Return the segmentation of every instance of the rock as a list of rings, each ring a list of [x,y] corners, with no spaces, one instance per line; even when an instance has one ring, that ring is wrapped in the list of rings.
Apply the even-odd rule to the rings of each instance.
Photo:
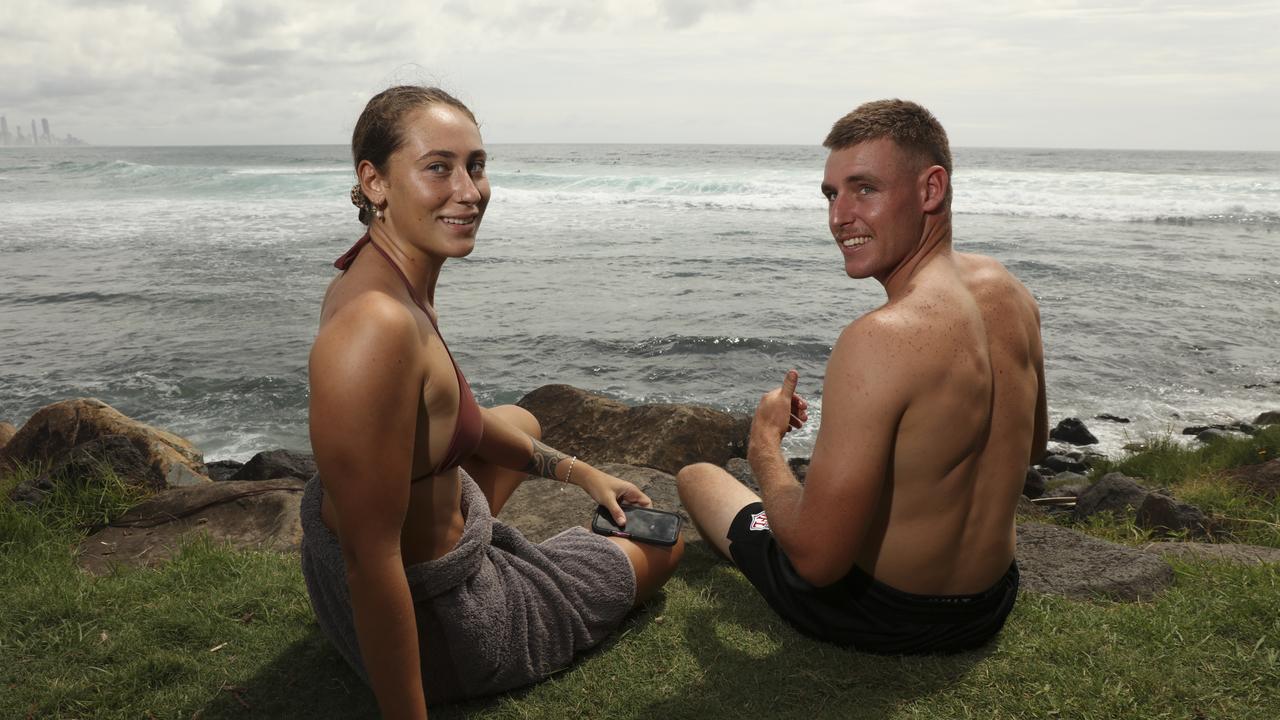
[[[17,432],[17,428],[11,423],[3,421],[0,421],[0,449],[2,449],[12,438]]]
[[[1079,418],[1066,418],[1050,431],[1049,438],[1077,445],[1097,444],[1098,440],[1087,428]]]
[[[731,458],[724,464],[725,470],[758,495],[761,494],[761,491],[748,461],[744,458]]]
[[[1034,519],[1041,519],[1046,516],[1047,512],[1044,508],[1032,502],[1030,498],[1023,495],[1018,498],[1016,509],[1017,516],[1023,516]]]
[[[1216,428],[1207,428],[1196,434],[1196,439],[1200,442],[1207,444],[1229,440],[1236,436],[1233,433],[1227,430]]]
[[[34,465],[54,464],[61,457],[80,444],[108,435],[118,435],[127,438],[145,459],[149,468],[146,485],[156,490],[208,481],[204,474],[203,456],[188,440],[131,419],[97,399],[73,399],[52,404],[38,410],[0,451],[0,475],[17,464]]]
[[[1144,546],[1144,550],[1166,558],[1172,558],[1223,561],[1238,564],[1280,564],[1280,548],[1231,543],[1213,543],[1170,541],[1157,541]]]
[[[1069,471],[1057,474],[1046,481],[1046,494],[1056,496],[1062,496],[1066,495],[1077,496],[1090,485],[1087,476]]]
[[[231,479],[234,474],[245,465],[243,463],[232,460],[220,460],[206,463],[207,474],[209,478],[215,481],[223,481]]]
[[[542,479],[529,479],[520,485],[499,514],[497,518],[518,529],[532,542],[541,542],[572,526],[588,527],[597,504],[579,487]],[[632,482],[650,497],[655,509],[678,512],[684,520],[682,532],[686,542],[697,539],[698,535],[688,515],[680,504],[674,476],[651,468],[612,463],[595,466],[600,470]]]
[[[1090,599],[1100,597],[1123,601],[1150,600],[1171,584],[1174,577],[1172,568],[1158,556],[1135,549],[1089,537],[1077,531],[1053,525],[1030,522],[1017,525],[1017,554],[1022,588],[1028,591],[1060,595],[1076,599]]]
[[[151,469],[146,459],[129,439],[121,435],[104,435],[82,443],[59,457],[48,470],[33,478],[16,486],[10,494],[13,501],[36,507],[62,483],[85,485],[102,482],[104,471],[110,472],[127,485],[149,488]]]
[[[304,481],[290,478],[264,481],[204,483],[200,485],[167,490],[135,507],[103,529],[82,541],[78,549],[77,564],[94,575],[108,574],[114,566],[153,566],[174,556],[188,533],[203,532],[215,541],[228,543],[237,548],[292,552],[298,550],[302,535],[299,510]]]
[[[1193,435],[1199,439],[1202,435],[1209,434],[1209,439],[1203,441],[1208,442],[1216,438],[1233,437],[1232,433],[1241,433],[1247,435],[1254,435],[1259,431],[1255,425],[1246,422],[1238,421],[1227,424],[1218,424],[1187,426],[1180,433],[1184,435]]]
[[[631,407],[619,402],[566,385],[547,385],[534,390],[519,401],[518,405],[530,411],[541,423],[544,442],[564,452],[574,454],[595,465],[611,462],[650,467],[672,474],[687,464],[706,461],[721,466],[731,457],[744,456],[751,419],[700,406],[683,404],[656,404]]]
[[[1137,510],[1136,522],[1140,527],[1161,532],[1184,532],[1193,537],[1204,537],[1208,535],[1210,527],[1210,521],[1203,511],[1194,506],[1159,492],[1150,492]]]
[[[1084,463],[1064,455],[1052,454],[1047,456],[1041,461],[1040,465],[1049,469],[1056,473],[1067,472],[1084,473],[1088,468]]]
[[[1227,476],[1247,489],[1265,498],[1274,499],[1280,496],[1280,457],[1259,464],[1242,466],[1227,471]]]
[[[1140,507],[1150,491],[1134,479],[1114,471],[1104,476],[1077,496],[1077,503],[1073,515],[1075,520],[1080,521],[1098,512],[1109,511],[1124,516]]]
[[[1102,453],[1091,450],[1085,450],[1078,459],[1080,463],[1084,464],[1087,468],[1091,469],[1109,460],[1108,456]]]
[[[1261,426],[1273,425],[1280,424],[1280,410],[1273,410],[1264,412],[1258,415],[1253,422],[1254,425]]]
[[[806,457],[795,457],[788,459],[788,465],[798,481],[803,484],[805,481],[810,458]]]
[[[1044,493],[1046,486],[1046,479],[1033,467],[1029,467],[1025,475],[1024,486],[1021,494],[1024,497],[1030,499],[1041,497]]]
[[[1108,413],[1104,413],[1095,416],[1096,419],[1105,420],[1122,424],[1127,424],[1131,422],[1129,418],[1113,415]]]
[[[228,479],[234,481],[254,481],[290,477],[307,480],[317,472],[313,455],[281,449],[258,452],[245,464]]]
[[[1145,452],[1150,449],[1149,444],[1139,441],[1133,441],[1135,442],[1130,442],[1123,445],[1122,450],[1131,454],[1135,454]]]

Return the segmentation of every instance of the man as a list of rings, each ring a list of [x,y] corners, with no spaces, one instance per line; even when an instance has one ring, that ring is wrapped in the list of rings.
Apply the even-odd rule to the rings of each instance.
[[[798,378],[794,370],[758,403],[751,430],[748,457],[764,501],[720,468],[700,463],[678,473],[680,497],[705,538],[732,560],[780,615],[805,634],[867,651],[898,654],[964,651],[984,644],[1000,630],[1017,596],[1014,513],[1028,464],[1042,456],[1048,433],[1038,307],[1029,292],[995,260],[951,250],[951,155],[945,131],[925,108],[906,101],[869,102],[837,121],[823,144],[830,150],[821,191],[829,202],[829,225],[850,278],[873,277],[884,286],[888,301],[847,325],[833,348],[825,377],[822,419],[803,486],[793,475],[779,447],[785,433],[807,420],[807,403],[795,393]]]

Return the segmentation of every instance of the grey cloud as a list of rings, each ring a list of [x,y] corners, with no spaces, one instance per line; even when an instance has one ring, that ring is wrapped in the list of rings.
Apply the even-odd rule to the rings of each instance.
[[[757,0],[661,0],[661,7],[669,26],[674,29],[682,29],[690,27],[696,24],[705,16],[709,14],[728,13],[739,13],[748,10],[755,4]]]

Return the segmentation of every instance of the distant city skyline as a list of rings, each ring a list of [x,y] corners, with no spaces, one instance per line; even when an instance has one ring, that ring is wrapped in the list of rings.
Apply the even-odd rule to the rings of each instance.
[[[31,136],[23,135],[23,127],[21,122],[15,124],[15,132],[10,132],[6,115],[0,115],[0,146],[81,145],[87,144],[82,140],[73,136],[69,133],[60,138],[52,134],[49,118],[40,118],[40,125],[42,132],[37,130],[36,120],[31,118]]]
[[[13,121],[49,117],[59,130],[109,145],[344,144],[367,97],[397,81],[441,84],[472,106],[487,142],[749,143],[818,145],[833,121],[861,102],[890,96],[917,100],[939,116],[955,146],[1280,151],[1279,49],[1280,4],[1253,0],[1147,3],[1106,0],[998,0],[977,4],[955,0],[833,3],[805,0],[782,4],[745,0],[513,0],[476,3],[442,0],[396,1],[366,7],[322,0],[222,0],[216,3],[100,2],[77,0],[10,0],[2,29],[0,110]]]

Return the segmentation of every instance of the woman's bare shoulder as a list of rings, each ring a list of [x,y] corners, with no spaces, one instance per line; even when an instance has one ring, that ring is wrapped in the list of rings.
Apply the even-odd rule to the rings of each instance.
[[[380,366],[403,364],[415,357],[422,343],[421,328],[412,310],[390,295],[373,288],[354,292],[336,292],[331,288],[322,311],[321,322],[312,348],[310,364],[313,375],[318,371],[348,369],[352,363],[365,366],[371,363]]]

